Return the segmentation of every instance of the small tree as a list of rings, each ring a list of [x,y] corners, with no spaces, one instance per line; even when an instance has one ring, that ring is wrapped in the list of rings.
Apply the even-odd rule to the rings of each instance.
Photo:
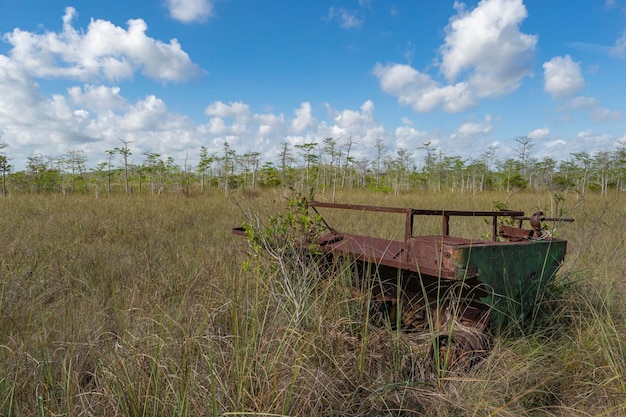
[[[385,152],[385,148],[383,142],[381,138],[377,138],[375,142],[375,146],[377,153],[375,164],[375,187],[378,189],[380,186],[381,164]]]
[[[316,143],[304,143],[306,144],[296,145],[295,146],[299,151],[304,163],[305,171],[302,180],[302,184],[303,188],[306,186],[310,186],[313,181],[311,180],[310,175],[311,167],[316,165],[319,161],[319,156],[315,152],[317,145]]]
[[[120,148],[117,147],[113,150],[122,156],[124,166],[125,180],[125,186],[126,194],[132,194],[132,187],[130,183],[129,172],[129,160],[128,162],[129,157],[132,153],[128,145],[132,141],[125,140],[120,138],[120,141],[124,146]]]
[[[112,192],[112,161],[116,151],[115,149],[112,150],[107,150],[104,152],[108,155],[106,164],[107,168],[107,191],[110,196]]]
[[[514,149],[517,154],[519,158],[520,168],[520,175],[526,180],[528,180],[530,174],[531,154],[534,145],[531,138],[527,136],[522,136],[515,138],[515,142],[518,142]]]
[[[0,153],[0,171],[2,174],[2,195],[6,195],[8,194],[6,182],[6,177],[7,173],[11,171],[11,166],[8,162],[8,158],[4,153]],[[0,150],[8,146],[8,145],[4,143],[0,143]]]
[[[281,144],[280,163],[281,183],[283,187],[287,186],[292,181],[288,181],[291,175],[288,176],[292,171],[293,156],[289,146],[289,142],[284,142]]]
[[[204,193],[205,187],[206,176],[208,171],[209,177],[209,188],[212,180],[212,166],[216,158],[215,152],[209,155],[206,146],[201,146],[200,156],[200,160],[197,169],[201,176],[201,193]]]

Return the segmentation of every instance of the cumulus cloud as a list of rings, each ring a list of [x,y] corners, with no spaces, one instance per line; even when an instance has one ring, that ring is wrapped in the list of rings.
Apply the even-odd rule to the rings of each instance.
[[[600,134],[589,129],[584,131],[580,131],[576,136],[575,140],[570,141],[570,146],[574,148],[573,151],[583,151],[591,154],[596,151],[609,149],[614,144],[614,136],[607,134]]]
[[[568,143],[561,139],[559,139],[549,142],[542,146],[545,148],[551,149],[554,148],[560,148],[566,145]]]
[[[78,12],[73,8],[68,6],[63,17],[63,28],[61,32],[48,32],[41,34],[16,29],[4,35],[4,40],[13,46],[10,52],[11,59],[34,77],[60,77],[84,81],[97,80],[119,80],[131,78],[136,71],[150,78],[166,81],[183,81],[199,75],[201,71],[191,60],[175,38],[166,43],[146,36],[147,25],[142,19],[132,19],[127,22],[128,29],[124,29],[104,20],[91,20],[86,31],[74,29],[72,21]]]
[[[453,136],[466,137],[483,136],[488,134],[493,131],[492,117],[490,115],[486,115],[483,121],[479,122],[472,121],[464,123],[458,128],[456,132]]]
[[[210,0],[166,0],[166,6],[172,18],[184,23],[199,22],[204,22],[214,15],[213,6],[213,2]]]
[[[209,105],[205,110],[205,114],[212,116],[223,117],[246,118],[248,117],[250,113],[249,106],[241,102],[233,102],[226,104],[220,101],[218,101]]]
[[[409,124],[406,124],[395,129],[395,133],[396,143],[395,141],[396,148],[409,149],[416,148],[416,145],[422,144],[429,141],[433,146],[437,146],[439,141],[432,138],[432,136],[429,132],[417,130]]]
[[[98,138],[87,131],[90,125],[90,117],[89,112],[83,109],[73,108],[66,98],[59,94],[54,94],[49,97],[43,97],[37,83],[23,71],[21,67],[4,55],[0,55],[0,126],[4,132],[4,141],[10,143],[12,151],[19,150],[22,146],[31,147],[34,154],[43,146],[56,148],[60,146],[91,142]]]
[[[570,97],[582,89],[585,84],[581,72],[579,63],[573,61],[569,55],[562,57],[555,57],[543,64],[544,74],[544,88],[553,98],[557,99]]]
[[[255,114],[253,118],[258,125],[258,134],[263,137],[268,136],[280,131],[284,128],[285,124],[285,119],[283,114],[279,114],[277,115],[269,113],[264,114]]]
[[[540,140],[545,138],[549,136],[550,132],[550,128],[542,127],[544,128],[539,128],[532,131],[526,136],[531,139],[535,139]]]
[[[115,86],[93,85],[87,84],[82,87],[78,86],[68,88],[68,95],[74,105],[83,106],[91,110],[99,112],[103,112],[120,110],[125,108],[127,104],[125,99],[120,94],[120,87]]]
[[[314,127],[316,123],[316,119],[312,115],[312,108],[310,102],[305,102],[300,104],[299,108],[295,110],[295,118],[291,122],[291,131],[296,134],[300,134],[310,128]]]
[[[477,105],[473,97],[468,84],[464,82],[446,86],[436,82],[428,75],[420,72],[408,65],[402,64],[391,64],[385,65],[377,64],[374,69],[374,75],[378,78],[383,91],[397,97],[400,104],[411,106],[416,112],[426,112],[439,109],[449,112],[457,112],[466,110]]]
[[[538,37],[520,32],[519,27],[528,14],[521,0],[482,0],[473,10],[467,11],[462,3],[455,3],[457,14],[451,18],[446,30],[445,42],[440,48],[439,70],[446,82],[438,82],[429,75],[404,64],[390,63],[385,65],[375,64],[374,75],[378,77],[382,90],[397,97],[400,104],[409,105],[416,111],[423,112],[439,109],[449,112],[460,112],[476,106],[478,98],[495,97],[514,92],[520,85],[522,79],[531,73],[531,63]]]
[[[357,109],[351,109],[337,110],[327,104],[327,113],[328,121],[323,121],[317,124],[317,128],[312,131],[316,142],[326,137],[330,137],[354,143],[359,143],[361,147],[366,147],[373,145],[377,139],[388,135],[383,126],[377,122],[374,116],[374,104],[371,100],[367,100]],[[358,157],[357,153],[352,156]]]
[[[508,93],[517,89],[522,78],[529,74],[531,61],[538,38],[534,35],[523,34],[518,27],[527,16],[527,12],[522,0],[482,0],[474,10],[468,12],[462,4],[455,3],[458,14],[452,18],[446,30],[445,44],[439,49],[442,56],[440,69],[448,81],[452,82],[465,73],[477,96],[482,97],[496,96]]]
[[[11,124],[28,124],[32,121],[31,117],[33,110],[38,108],[41,101],[39,87],[17,64],[4,55],[0,55],[0,126]]]

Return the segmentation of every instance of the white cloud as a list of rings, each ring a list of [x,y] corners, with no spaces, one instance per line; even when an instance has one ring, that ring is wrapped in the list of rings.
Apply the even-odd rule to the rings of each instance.
[[[141,19],[129,19],[127,30],[103,20],[91,20],[86,32],[74,28],[71,23],[77,13],[74,8],[68,7],[63,18],[63,30],[59,32],[49,32],[38,34],[16,29],[4,35],[4,40],[13,45],[10,54],[13,61],[34,77],[60,77],[85,81],[90,80],[118,80],[131,78],[137,70],[148,77],[165,81],[184,81],[202,73],[184,51],[176,39],[172,39],[168,44],[146,36],[147,24]]]
[[[557,140],[552,141],[545,144],[545,147],[549,148],[560,147],[567,145],[567,142],[561,139],[557,139]]]
[[[621,59],[625,59],[626,57],[626,31],[624,31],[620,37],[617,40],[614,46],[609,49],[609,54],[614,57],[616,57]]]
[[[204,125],[200,127],[200,131],[202,134],[223,136],[228,133],[229,129],[224,120],[220,117],[212,117],[209,122],[209,123]]]
[[[578,133],[575,139],[570,141],[569,145],[573,148],[570,153],[582,151],[592,154],[597,151],[609,149],[614,143],[614,139],[611,135],[605,134],[601,134],[594,132],[591,130],[586,130]]]
[[[580,110],[592,108],[598,106],[598,100],[592,97],[578,96],[568,100],[567,102],[557,108],[558,111],[571,110]]]
[[[267,114],[255,114],[253,120],[258,123],[258,134],[263,137],[269,136],[282,130],[285,124],[285,119],[283,114],[276,115],[271,113]]]
[[[465,137],[483,136],[493,132],[492,117],[488,114],[482,122],[475,122],[473,121],[462,124],[457,130],[453,137],[457,136],[467,138]]]
[[[604,108],[596,108],[591,110],[590,115],[593,121],[598,123],[618,121],[624,119],[623,113],[617,110],[612,110]]]
[[[366,100],[358,110],[346,109],[340,111],[334,109],[327,104],[327,111],[329,123],[325,121],[318,123],[317,128],[311,132],[316,141],[320,141],[327,137],[332,137],[339,140],[357,142],[363,147],[367,148],[367,146],[375,143],[376,139],[389,134],[385,132],[384,127],[377,122],[374,117],[374,103],[370,100]],[[357,153],[352,155],[358,157]]]
[[[433,146],[437,146],[434,142],[439,142],[431,139],[431,135],[427,132],[418,130],[409,125],[406,125],[396,128],[395,132],[395,139],[396,137],[395,147],[405,149],[416,149],[420,145],[426,142],[430,141]]]
[[[22,125],[27,125],[33,122],[32,115],[40,105],[40,97],[39,86],[16,64],[4,55],[0,55],[0,126],[13,125],[17,124]]]
[[[165,103],[160,99],[153,95],[149,95],[144,99],[133,105],[120,121],[120,129],[128,131],[160,130],[159,128],[168,114],[168,110]]]
[[[472,12],[467,12],[462,4],[456,3],[458,14],[451,19],[446,31],[446,42],[440,49],[442,57],[441,64],[441,71],[450,83],[466,73],[473,90],[478,97],[491,97],[509,93],[518,88],[521,80],[530,73],[530,65],[538,37],[520,32],[519,27],[528,14],[522,0],[482,0]]]
[[[243,118],[247,118],[250,113],[249,106],[241,102],[231,102],[228,104],[218,101],[209,105],[205,110],[205,114],[211,116],[226,117]]]
[[[291,122],[291,131],[296,134],[300,134],[310,128],[314,127],[316,123],[316,119],[312,115],[312,108],[310,102],[305,102],[300,104],[299,108],[295,110],[295,118]]]
[[[448,112],[457,112],[466,110],[477,105],[471,94],[468,84],[463,82],[454,85],[442,86],[425,74],[421,73],[408,65],[400,64],[391,64],[385,65],[377,64],[374,69],[374,75],[378,77],[382,90],[387,93],[398,97],[398,103],[408,105],[418,112],[426,112],[439,108]]]
[[[94,111],[101,112],[114,111],[124,109],[127,105],[126,100],[120,94],[120,88],[116,86],[91,85],[87,84],[82,87],[76,86],[68,88],[68,95],[74,105],[83,106]]]
[[[579,63],[574,62],[569,55],[562,57],[555,57],[543,64],[544,72],[544,89],[556,99],[569,97],[585,87],[584,80],[582,76]]]
[[[336,113],[334,119],[336,129],[343,131],[341,137],[347,133],[360,133],[364,131],[362,130],[368,126],[376,125],[373,116],[373,112],[374,106],[372,101],[368,100],[362,104],[360,111],[354,110],[345,110]]]
[[[550,132],[550,128],[542,127],[544,128],[539,128],[534,130],[527,134],[528,138],[533,139],[540,140],[545,138],[549,136]]]
[[[429,75],[421,72],[408,65],[391,63],[386,65],[376,64],[373,73],[378,77],[382,90],[397,97],[400,104],[409,105],[416,111],[423,112],[441,109],[447,112],[460,112],[476,106],[478,98],[495,97],[510,93],[519,87],[522,79],[531,73],[530,65],[538,37],[520,32],[519,26],[528,14],[521,0],[483,0],[469,13],[461,3],[454,3],[458,14],[451,18],[446,30],[445,43],[440,47],[441,59],[439,66],[441,73],[447,81],[447,85],[436,81]]]
[[[171,17],[176,20],[186,23],[197,22],[205,22],[208,18],[213,17],[213,0],[166,0],[166,6],[168,9]]]
[[[358,12],[345,9],[346,8],[336,8],[331,6],[328,11],[327,20],[330,21],[338,21],[341,28],[346,29],[351,29],[361,27],[365,19],[358,17]]]

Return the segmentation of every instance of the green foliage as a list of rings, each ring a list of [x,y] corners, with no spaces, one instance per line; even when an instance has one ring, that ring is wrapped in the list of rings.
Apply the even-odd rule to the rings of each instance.
[[[248,242],[255,257],[270,253],[273,260],[279,258],[287,252],[309,252],[314,253],[318,252],[315,243],[322,231],[324,226],[320,214],[310,212],[308,202],[312,200],[312,194],[308,199],[297,192],[294,197],[288,200],[286,212],[270,216],[268,224],[263,224],[258,218],[251,214],[247,215],[249,221],[243,224]]]
[[[512,187],[520,189],[526,189],[527,185],[527,180],[520,174],[514,174],[509,180],[509,185]]]
[[[89,168],[83,151],[74,150],[57,157],[34,154],[28,157],[25,170],[17,171],[6,162],[11,159],[0,153],[0,171],[3,175],[3,192],[94,193],[98,196],[105,184],[108,195],[116,193],[161,195],[162,193],[191,195],[204,193],[206,188],[216,187],[226,194],[235,189],[276,188],[305,190],[313,187],[323,194],[327,190],[365,189],[396,194],[424,190],[439,192],[448,191],[476,194],[480,192],[519,189],[574,191],[584,194],[587,190],[605,196],[610,192],[626,190],[626,170],[624,144],[614,151],[599,151],[592,155],[582,152],[572,154],[569,159],[558,161],[548,157],[540,161],[532,157],[533,144],[528,137],[518,137],[516,152],[519,158],[497,159],[496,147],[491,147],[477,159],[466,160],[463,156],[447,155],[426,143],[416,149],[422,153],[421,164],[414,156],[414,150],[401,148],[391,152],[385,150],[380,139],[376,144],[377,155],[374,160],[358,159],[350,155],[353,139],[324,138],[323,144],[314,142],[295,145],[293,150],[288,142],[283,143],[282,150],[276,161],[262,161],[259,152],[238,153],[225,141],[221,155],[202,146],[197,155],[189,154],[189,161],[196,161],[194,166],[189,166],[186,158],[182,167],[170,156],[165,163],[158,153],[150,153],[142,164],[136,166],[129,158],[133,155],[128,145],[132,142],[121,139],[123,146],[104,151],[107,156],[100,166]],[[41,179],[41,173],[54,170],[60,178],[55,185],[51,178]]]
[[[516,222],[515,220],[509,217],[498,217],[498,228],[503,225],[509,226],[513,226]],[[508,210],[506,202],[498,200],[492,202],[492,210],[497,211]],[[490,231],[482,233],[481,237],[486,240],[490,240],[492,236]],[[492,222],[492,218],[484,218],[483,220],[485,224],[491,226]]]

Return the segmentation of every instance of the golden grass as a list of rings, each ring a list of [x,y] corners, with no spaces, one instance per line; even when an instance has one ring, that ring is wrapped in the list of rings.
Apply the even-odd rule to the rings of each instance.
[[[359,192],[339,194],[336,201],[404,207],[490,210],[495,201],[505,201],[508,208],[531,212],[541,207],[547,215],[563,214],[577,219],[573,224],[561,225],[556,233],[569,241],[567,259],[550,293],[531,326],[502,335],[492,341],[492,354],[468,372],[438,379],[428,357],[428,341],[420,337],[364,325],[367,300],[348,289],[349,271],[339,270],[322,290],[307,291],[306,282],[316,280],[315,270],[292,270],[293,278],[305,287],[296,287],[259,260],[252,268],[241,269],[248,249],[245,239],[231,235],[230,229],[245,220],[239,206],[265,217],[286,207],[283,193],[269,190],[257,196],[211,194],[192,198],[162,197],[11,196],[0,199],[0,416],[168,416],[267,415],[381,416],[420,415],[445,416],[617,416],[626,414],[626,351],[625,260],[626,210],[621,196],[577,198],[569,194],[559,208],[549,194],[476,194],[406,194],[397,196]],[[369,218],[329,217],[332,226],[368,227]],[[370,220],[382,235],[400,237],[395,220]],[[471,226],[452,224],[452,232],[482,234],[490,227],[480,220]]]

